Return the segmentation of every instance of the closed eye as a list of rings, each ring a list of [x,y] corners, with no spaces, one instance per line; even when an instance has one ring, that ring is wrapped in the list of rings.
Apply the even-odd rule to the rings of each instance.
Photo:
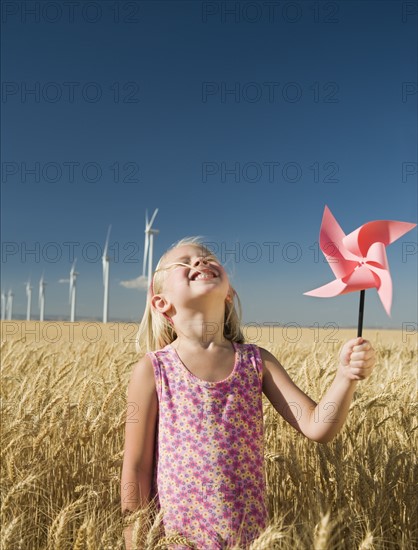
[[[185,258],[181,258],[176,262],[174,262],[163,267],[158,268],[160,269],[169,269],[173,267],[183,266],[186,267],[191,267],[191,261],[190,257],[183,257]],[[213,262],[219,265],[221,264],[216,256],[203,256],[203,259],[208,262]]]
[[[174,269],[174,268],[183,266],[188,268],[192,267],[190,265],[182,262],[174,262],[172,263],[161,267],[155,270],[157,271],[154,272],[165,270]]]
[[[181,266],[189,268],[191,268],[191,261],[190,257],[186,257],[182,258],[177,261],[162,267],[155,271],[165,270],[175,268]],[[215,263],[220,266],[220,263],[217,258],[213,255],[211,255],[204,257],[204,259],[209,262],[210,261]],[[186,262],[180,261],[182,260],[186,260]]]

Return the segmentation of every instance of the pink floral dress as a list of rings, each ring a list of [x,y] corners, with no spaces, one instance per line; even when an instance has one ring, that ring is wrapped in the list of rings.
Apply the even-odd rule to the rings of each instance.
[[[166,536],[177,534],[183,535],[200,550],[219,550],[238,543],[244,547],[257,537],[267,525],[268,519],[264,470],[262,390],[262,361],[259,348],[251,344],[233,344],[235,351],[235,366],[229,377],[219,382],[209,382],[196,377],[185,367],[171,343],[159,351],[146,353],[152,360],[159,403],[158,422],[155,447],[154,494],[158,493],[158,506],[163,509],[163,523]],[[176,544],[169,548],[184,549],[188,546]]]

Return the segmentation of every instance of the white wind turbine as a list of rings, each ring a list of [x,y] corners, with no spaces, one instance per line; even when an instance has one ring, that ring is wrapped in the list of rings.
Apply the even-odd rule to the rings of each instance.
[[[71,307],[70,322],[75,322],[75,313],[76,291],[76,278],[79,273],[75,271],[76,258],[72,265],[70,273],[69,286],[69,300]]]
[[[108,248],[111,225],[109,225],[103,254],[102,259],[103,281],[104,289],[103,312],[103,323],[107,323],[108,319],[108,312],[109,306],[108,308],[109,296],[109,265],[110,259],[108,255]]]
[[[146,210],[145,219],[145,241],[144,248],[143,267],[142,274],[135,279],[124,281],[120,281],[120,284],[126,288],[148,289],[151,283],[153,271],[153,245],[154,235],[158,234],[159,230],[152,228],[152,225],[158,212],[158,207],[154,212],[150,221],[148,218],[148,213]]]
[[[31,314],[31,303],[32,291],[32,287],[30,283],[30,279],[25,283],[27,300],[27,305],[26,320],[30,322]]]
[[[11,289],[8,290],[6,301],[6,316],[7,320],[11,320],[12,318],[13,302],[13,298],[14,294],[13,294]]]
[[[150,286],[152,278],[152,274],[153,270],[152,268],[153,260],[153,243],[154,235],[157,235],[160,231],[156,229],[152,229],[152,225],[158,212],[158,207],[154,212],[152,216],[150,221],[148,221],[148,211],[146,211],[145,220],[145,242],[144,247],[143,268],[143,272],[142,277],[145,278],[146,274],[146,264],[148,258],[148,287]]]
[[[44,282],[44,275],[42,274],[39,284],[38,304],[39,306],[40,311],[40,315],[39,319],[40,321],[44,321],[44,315],[45,295],[45,287],[47,283]]]
[[[1,292],[1,319],[2,321],[5,320],[6,316],[6,294],[3,292]]]

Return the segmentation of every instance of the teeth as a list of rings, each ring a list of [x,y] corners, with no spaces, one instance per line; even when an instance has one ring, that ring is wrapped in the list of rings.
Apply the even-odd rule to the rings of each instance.
[[[205,279],[210,279],[215,277],[215,275],[211,273],[202,273],[197,276],[194,280]]]

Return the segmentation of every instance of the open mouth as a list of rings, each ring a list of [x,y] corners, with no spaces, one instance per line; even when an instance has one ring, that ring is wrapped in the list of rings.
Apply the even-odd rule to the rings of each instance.
[[[217,277],[218,275],[213,272],[212,270],[206,269],[201,269],[203,270],[196,271],[191,275],[190,280],[194,281],[197,280],[209,280]]]

